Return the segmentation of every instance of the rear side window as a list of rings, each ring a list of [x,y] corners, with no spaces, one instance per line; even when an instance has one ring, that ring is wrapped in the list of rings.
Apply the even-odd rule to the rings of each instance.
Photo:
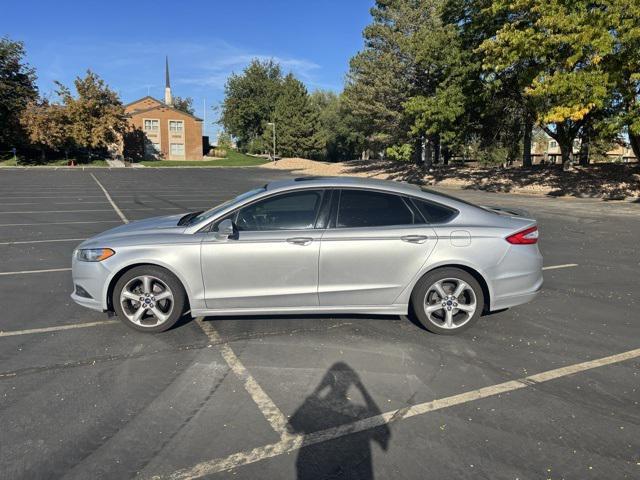
[[[340,228],[369,227],[414,224],[414,214],[400,196],[378,192],[351,190],[342,190],[340,197],[336,226]]]
[[[436,224],[448,222],[456,216],[457,211],[451,208],[435,203],[420,200],[413,198],[412,200],[415,205],[428,223],[432,223]]]

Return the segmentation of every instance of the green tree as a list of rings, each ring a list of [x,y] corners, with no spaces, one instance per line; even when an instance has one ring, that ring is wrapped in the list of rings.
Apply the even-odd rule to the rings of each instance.
[[[273,118],[276,102],[280,94],[283,79],[280,66],[272,60],[262,61],[256,59],[252,61],[242,74],[232,74],[227,81],[225,88],[225,97],[221,107],[221,113],[220,122],[228,133],[236,138],[238,147],[243,151],[259,149],[262,147],[261,138],[266,123]]]
[[[320,155],[324,146],[320,132],[319,113],[314,107],[304,85],[291,74],[287,74],[283,81],[280,94],[276,101],[273,116],[271,121],[275,123],[277,152],[280,155],[289,157],[293,156],[316,157]],[[271,139],[271,128],[266,128],[266,122],[264,126],[264,143],[269,146]]]
[[[8,37],[0,38],[0,150],[6,150],[10,148],[19,146],[27,140],[20,119],[21,115],[29,103],[35,101],[38,95],[35,70],[24,61],[25,53],[23,42],[12,41]]]
[[[372,23],[363,30],[365,48],[351,59],[344,92],[344,99],[347,107],[358,121],[357,126],[366,139],[367,147],[381,152],[389,145],[407,142],[410,119],[405,114],[403,105],[415,91],[420,78],[424,77],[426,72],[416,70],[414,58],[408,52],[407,45],[412,35],[428,15],[423,1],[401,0],[378,0],[371,10]]]
[[[331,161],[338,161],[351,160],[358,157],[360,151],[364,145],[364,137],[358,130],[354,116],[345,105],[343,96],[330,91],[316,90],[310,94],[310,100],[319,115],[319,133],[323,146],[320,158]]]
[[[193,98],[189,97],[185,97],[175,96],[172,100],[172,106],[178,110],[191,115],[194,115]]]
[[[615,46],[612,53],[603,59],[603,63],[614,85],[615,93],[612,107],[615,111],[615,116],[618,126],[626,130],[630,144],[636,157],[640,160],[640,3],[634,0],[601,0],[601,4],[607,15],[607,26],[614,35]]]
[[[110,89],[102,79],[92,71],[88,70],[84,78],[77,77],[74,83],[77,94],[73,95],[69,89],[57,81],[58,89],[57,94],[61,99],[69,119],[71,136],[77,147],[89,150],[104,150],[121,141],[128,129],[128,123],[125,116],[124,108],[116,92]]]
[[[519,89],[535,113],[535,119],[546,132],[559,143],[564,166],[569,167],[573,159],[573,144],[581,129],[589,121],[589,116],[606,105],[611,93],[608,76],[602,65],[602,59],[614,50],[613,34],[606,28],[606,15],[596,2],[589,0],[494,0],[491,7],[492,13],[506,19],[495,36],[484,41],[479,50],[485,55],[484,63],[487,69],[498,74],[511,71],[527,72],[519,77]]]
[[[32,101],[21,114],[21,123],[28,135],[30,143],[40,149],[42,161],[45,159],[45,153],[47,149],[59,152],[64,152],[65,156],[68,156],[69,152],[73,147],[74,143],[71,132],[71,123],[66,108],[60,105],[50,103],[48,100]]]

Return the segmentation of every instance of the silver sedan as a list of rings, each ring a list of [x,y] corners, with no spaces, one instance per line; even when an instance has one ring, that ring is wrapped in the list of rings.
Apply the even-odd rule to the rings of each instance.
[[[188,310],[192,316],[319,313],[412,314],[429,331],[451,335],[467,329],[484,313],[515,306],[532,300],[542,287],[542,259],[537,245],[538,235],[536,221],[517,212],[472,205],[461,200],[404,183],[356,178],[309,177],[277,182],[252,190],[207,211],[152,218],[123,225],[86,240],[74,251],[72,263],[74,290],[71,296],[76,303],[95,310],[115,312],[129,327],[154,333],[170,328]]]

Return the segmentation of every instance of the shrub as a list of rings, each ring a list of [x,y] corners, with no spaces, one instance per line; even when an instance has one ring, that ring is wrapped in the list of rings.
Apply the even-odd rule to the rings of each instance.
[[[403,144],[399,145],[396,145],[386,148],[386,155],[393,160],[406,162],[411,161],[413,153],[413,146],[409,144]]]

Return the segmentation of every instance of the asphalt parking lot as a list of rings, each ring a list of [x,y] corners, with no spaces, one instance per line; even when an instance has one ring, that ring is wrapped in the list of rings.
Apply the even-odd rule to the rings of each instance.
[[[252,187],[291,175],[264,169],[1,169],[0,174],[0,479],[93,478],[399,479],[489,478],[494,479],[597,479],[640,478],[640,204],[570,200],[464,191],[448,192],[478,203],[526,208],[539,220],[546,266],[544,291],[533,303],[482,318],[473,328],[454,338],[429,334],[405,318],[358,316],[299,316],[195,319],[157,336],[135,332],[118,321],[75,305],[71,300],[70,253],[82,239],[129,220],[206,208]]]

